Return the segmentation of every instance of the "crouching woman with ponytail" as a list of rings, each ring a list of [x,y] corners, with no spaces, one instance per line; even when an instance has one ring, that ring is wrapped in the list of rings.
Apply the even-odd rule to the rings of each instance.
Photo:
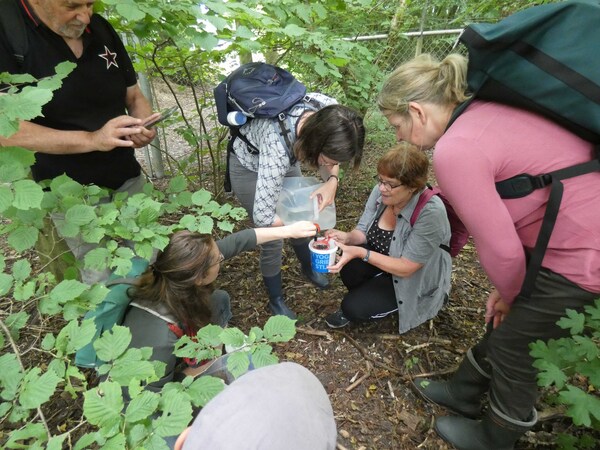
[[[286,238],[304,238],[316,235],[316,226],[312,223],[305,221],[282,227],[249,229],[234,233],[216,242],[210,236],[188,231],[176,232],[165,249],[158,254],[156,261],[141,276],[138,283],[127,291],[132,300],[122,325],[129,327],[132,335],[131,348],[149,347],[153,348],[152,359],[166,363],[165,374],[161,379],[147,386],[149,390],[158,391],[167,383],[174,379],[179,361],[173,354],[175,343],[184,334],[195,334],[201,327],[211,324],[225,326],[231,317],[230,298],[226,291],[215,288],[215,281],[219,273],[220,265],[223,261],[266,242]],[[201,371],[194,367],[188,367],[183,370],[183,375],[196,375]]]

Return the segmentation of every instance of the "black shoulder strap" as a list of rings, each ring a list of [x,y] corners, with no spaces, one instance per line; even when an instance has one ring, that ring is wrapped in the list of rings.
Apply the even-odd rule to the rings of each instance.
[[[590,161],[554,171],[549,173],[536,176],[524,174],[505,180],[496,183],[496,188],[502,198],[519,198],[527,195],[534,190],[550,186],[550,192],[540,230],[528,262],[524,281],[519,296],[528,299],[534,288],[537,275],[542,266],[543,259],[557,218],[564,188],[562,180],[576,176],[600,170],[600,145],[595,146],[595,159]]]
[[[13,54],[18,63],[19,67],[23,66],[25,56],[28,49],[28,43],[26,27],[24,20],[16,0],[0,0],[0,23],[12,48]]]

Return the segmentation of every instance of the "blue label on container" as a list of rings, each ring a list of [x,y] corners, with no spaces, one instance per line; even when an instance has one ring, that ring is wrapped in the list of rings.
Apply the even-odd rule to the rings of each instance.
[[[311,261],[313,270],[320,273],[329,273],[327,268],[330,264],[331,258],[331,254],[322,254],[311,252]]]

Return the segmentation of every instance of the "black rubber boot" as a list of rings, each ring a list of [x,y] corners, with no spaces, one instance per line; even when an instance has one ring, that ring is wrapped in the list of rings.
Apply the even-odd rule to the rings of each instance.
[[[326,289],[330,287],[330,282],[326,274],[316,272],[312,269],[310,251],[308,247],[310,239],[308,239],[301,243],[294,243],[292,246],[297,257],[301,264],[301,268],[303,273],[308,280],[320,289]]]
[[[439,436],[459,450],[512,450],[516,442],[523,434],[534,426],[537,421],[537,413],[534,409],[527,421],[523,422],[509,417],[500,411],[491,403],[486,414],[482,420],[475,420],[454,416],[449,416],[436,418],[434,427]]]
[[[269,296],[269,300],[268,307],[274,315],[283,315],[293,319],[297,318],[296,314],[286,305],[283,297],[282,286],[281,273],[270,277],[263,277],[264,283],[267,289]]]
[[[465,357],[450,380],[446,381],[434,381],[423,378],[416,378],[413,382],[414,389],[426,400],[430,402],[447,408],[456,413],[469,418],[477,418],[481,417],[482,398],[489,388],[490,382],[490,375],[483,370],[476,361],[474,357],[471,349],[469,349]]]

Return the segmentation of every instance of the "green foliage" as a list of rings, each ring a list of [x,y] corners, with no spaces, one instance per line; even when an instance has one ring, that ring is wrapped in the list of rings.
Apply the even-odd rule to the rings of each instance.
[[[583,314],[569,309],[566,316],[557,322],[560,327],[570,332],[572,336],[546,342],[538,341],[530,345],[531,355],[535,358],[534,365],[539,371],[537,384],[551,389],[556,402],[567,407],[566,414],[571,417],[575,425],[591,428],[596,431],[600,430],[600,399],[597,393],[600,383],[600,298],[592,305],[587,305]],[[591,448],[595,446],[589,447],[587,442],[591,437],[576,438],[572,436],[561,436],[561,448]]]
[[[125,275],[131,267],[130,259],[135,254],[148,258],[154,249],[164,249],[172,232],[182,229],[210,233],[217,229],[230,232],[236,221],[245,217],[245,210],[216,202],[207,190],[188,191],[188,179],[174,176],[164,194],[147,184],[145,192],[129,197],[121,193],[108,202],[106,191],[95,186],[83,186],[63,175],[41,186],[29,179],[29,168],[34,161],[34,153],[23,149],[6,147],[0,153],[0,235],[4,235],[8,246],[0,251],[0,294],[6,309],[0,314],[0,345],[4,351],[0,358],[0,421],[14,429],[3,433],[2,448],[38,448],[61,449],[66,440],[73,441],[72,431],[83,425],[96,430],[80,437],[72,448],[167,448],[162,437],[179,434],[192,418],[192,409],[204,405],[224,388],[223,381],[217,378],[205,377],[170,383],[160,392],[149,392],[143,387],[161,378],[165,371],[164,363],[150,360],[153,350],[130,348],[131,335],[127,327],[115,326],[93,342],[97,353],[106,363],[97,370],[104,380],[96,386],[88,386],[85,374],[73,364],[73,354],[92,341],[96,331],[93,320],[81,321],[81,316],[104,299],[108,289],[99,284],[90,286],[70,277],[58,281],[43,267],[33,266],[29,260],[45,222],[52,215],[62,236],[81,235],[84,243],[100,244],[85,259],[83,267],[95,269],[109,268],[119,275]],[[237,377],[248,369],[248,355],[256,354],[256,367],[276,362],[270,343],[291,339],[295,332],[293,322],[286,318],[274,318],[267,323],[266,332],[255,326],[249,333],[249,341],[240,330],[209,327],[198,332],[196,346],[211,348],[210,358],[220,356],[221,345],[226,341],[246,348],[248,352],[235,352],[229,357],[232,373]],[[12,85],[8,95],[0,96],[0,129],[5,136],[15,131],[19,119],[29,119],[37,114],[67,71],[59,67],[57,76],[38,81],[29,77],[1,75],[2,81]],[[61,395],[83,402],[82,423],[59,433],[50,429],[44,413],[54,397]],[[55,333],[48,333],[31,343],[28,326],[33,319],[45,323],[65,324]],[[40,356],[23,360],[23,348]],[[201,359],[208,353],[190,351],[190,357]],[[15,89],[22,82],[37,84],[31,88]],[[134,242],[133,250],[121,245],[124,239]],[[43,95],[35,95],[36,90],[44,91]]]

